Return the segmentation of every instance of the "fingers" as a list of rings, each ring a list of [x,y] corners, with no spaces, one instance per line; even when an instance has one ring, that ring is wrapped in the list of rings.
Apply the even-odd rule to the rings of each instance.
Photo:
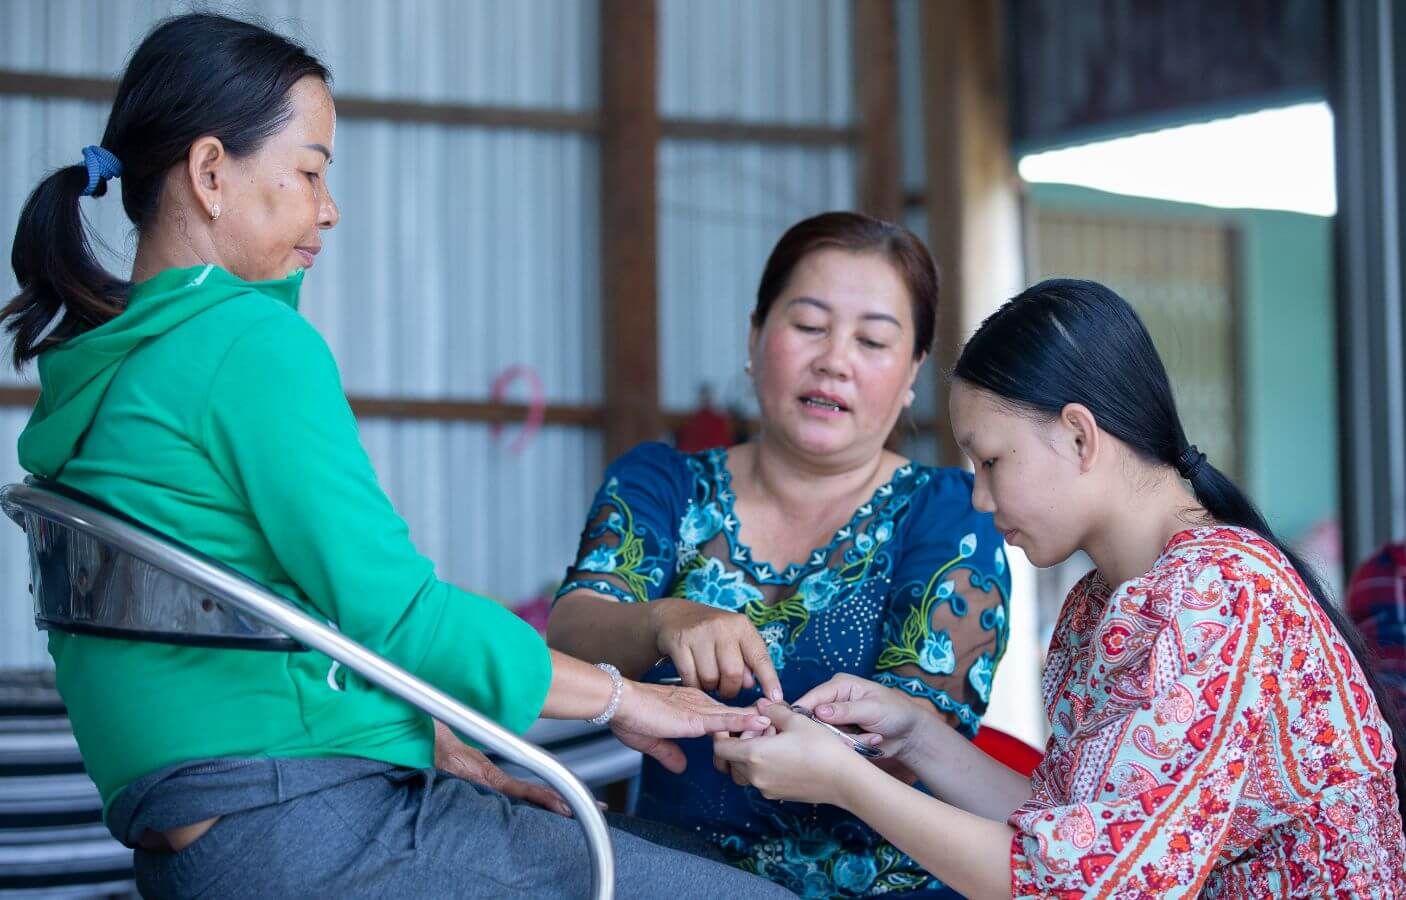
[[[869,682],[847,674],[840,674],[813,688],[793,703],[812,709],[815,709],[823,704],[854,699],[863,691],[863,687]]]
[[[740,786],[746,786],[750,784],[748,762],[751,758],[751,748],[739,738],[720,736],[715,739],[715,766],[721,772],[728,774],[734,783]]]
[[[716,749],[721,741],[729,739],[729,735],[725,733],[713,733],[713,740],[715,751],[713,762],[714,768],[719,772],[725,774],[730,774],[730,765],[725,761],[716,755]],[[746,733],[742,736],[745,740]]]
[[[698,681],[697,687],[705,691],[712,691],[718,689],[719,677],[718,663],[716,656],[716,647],[710,643],[691,648]]]
[[[501,784],[491,786],[507,796],[528,802],[566,817],[574,817],[571,808],[557,792],[548,786],[511,777],[504,774]]]
[[[653,758],[662,765],[665,769],[674,774],[682,774],[686,768],[686,756],[678,745],[672,741],[660,739],[649,739],[646,746],[637,748]]]
[[[747,745],[739,738],[734,738],[724,735],[717,735],[714,740],[714,751],[715,759],[730,763],[742,762],[749,752]]]
[[[717,647],[717,659],[719,671],[718,696],[727,699],[735,698],[744,685],[744,679],[748,672],[741,646],[732,644],[724,644]]]
[[[733,782],[739,786],[747,786],[749,783],[745,766],[737,764],[730,767],[729,773]]]
[[[749,674],[754,674],[757,682],[760,686],[765,697],[778,702],[784,699],[778,676],[772,661],[768,647],[753,627],[741,643],[741,651]]]
[[[675,774],[679,774],[685,771],[687,763],[683,751],[673,742],[613,726],[613,730],[616,736],[622,743],[655,759],[669,771]]]
[[[679,674],[681,682],[684,686],[695,688],[699,687],[697,672],[693,656],[689,647],[681,646],[674,651],[672,658],[676,669]]]
[[[704,713],[696,715],[699,726],[699,734],[714,732],[738,733],[749,731],[764,731],[773,721],[767,716],[760,715],[742,710],[724,712]]]
[[[759,703],[759,708],[765,712],[765,717],[771,720],[771,727],[776,733],[784,732],[798,721],[806,721],[805,717],[792,711],[785,703]]]
[[[814,708],[817,717],[831,724],[853,724],[867,727],[875,725],[883,720],[883,712],[877,703],[867,700],[854,700],[856,701],[824,703]]]

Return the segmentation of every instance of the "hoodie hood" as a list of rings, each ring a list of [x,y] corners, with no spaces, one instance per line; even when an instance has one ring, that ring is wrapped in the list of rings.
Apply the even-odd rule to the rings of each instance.
[[[249,283],[214,265],[170,269],[132,287],[126,308],[117,317],[38,356],[40,397],[18,442],[19,462],[28,471],[45,478],[56,478],[66,463],[76,455],[117,371],[132,352],[212,307],[243,294],[255,292],[273,297],[296,308],[304,271],[298,270],[284,279]]]

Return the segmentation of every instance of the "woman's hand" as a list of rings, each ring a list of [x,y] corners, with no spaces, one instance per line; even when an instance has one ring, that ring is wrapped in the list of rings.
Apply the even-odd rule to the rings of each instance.
[[[435,720],[434,767],[465,780],[488,787],[511,798],[525,801],[570,818],[573,812],[564,799],[553,789],[545,785],[514,778],[495,765],[483,753],[461,741],[447,726]]]
[[[780,703],[766,704],[758,705],[772,721],[772,729],[758,737],[717,735],[714,739],[715,763],[729,771],[735,784],[755,786],[767,799],[800,801],[840,805],[846,786],[868,763],[843,740]]]
[[[879,738],[870,742],[884,750],[887,758],[906,765],[915,751],[921,756],[921,732],[924,727],[938,725],[940,719],[932,713],[930,705],[905,693],[850,674],[840,674],[811,690],[794,703],[814,711],[818,719],[834,725],[852,725]]]
[[[771,725],[770,719],[749,708],[741,709],[723,705],[694,688],[647,684],[625,680],[619,707],[610,727],[623,743],[656,759],[668,770],[677,774],[685,770],[686,762],[683,752],[670,738],[700,737],[708,733],[762,731]]]
[[[684,685],[717,692],[723,698],[734,698],[742,689],[760,685],[765,697],[779,702],[783,697],[778,677],[766,644],[751,621],[743,614],[725,611],[704,604],[681,598],[662,598],[647,605],[658,651],[672,660]]]

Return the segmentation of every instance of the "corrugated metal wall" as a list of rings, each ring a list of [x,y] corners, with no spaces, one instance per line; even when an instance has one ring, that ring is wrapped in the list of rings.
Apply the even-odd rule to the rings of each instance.
[[[705,382],[720,401],[756,414],[749,380],[743,374],[750,314],[765,257],[785,229],[799,219],[827,209],[851,208],[855,203],[856,155],[852,145],[764,144],[665,139],[659,157],[660,392],[665,410],[692,409]],[[849,0],[780,0],[776,2],[659,0],[659,103],[661,116],[681,120],[728,119],[760,124],[851,126],[854,120],[852,7]]]
[[[329,339],[351,394],[485,399],[495,376],[511,365],[526,364],[540,375],[548,402],[595,404],[601,402],[597,145],[592,135],[342,119],[329,182],[344,214],[303,291],[303,311]],[[401,0],[271,0],[197,6],[256,18],[307,43],[333,68],[336,91],[341,95],[588,111],[598,102],[598,35],[595,3],[546,0]],[[538,592],[568,562],[604,460],[600,433],[587,428],[549,427],[520,455],[512,455],[485,424],[367,420],[361,432],[384,484],[422,550],[439,564],[442,577],[510,601]],[[153,20],[192,4],[139,0],[0,0],[0,69],[112,77]],[[82,146],[99,141],[108,111],[104,103],[0,97],[0,223],[10,229],[28,192],[45,170],[79,160]],[[48,664],[30,623],[22,540],[17,530],[0,527],[0,667]],[[117,195],[84,204],[100,235],[129,263],[134,244]],[[0,475],[8,481],[20,476],[13,449],[27,412],[0,408]],[[0,296],[10,297],[17,288],[7,264],[0,273]]]

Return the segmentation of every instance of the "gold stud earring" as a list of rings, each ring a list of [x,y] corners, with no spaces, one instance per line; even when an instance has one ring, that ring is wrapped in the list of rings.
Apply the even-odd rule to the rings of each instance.
[[[221,210],[219,204],[217,203],[212,205],[210,212],[211,221],[217,220],[219,218]]]

